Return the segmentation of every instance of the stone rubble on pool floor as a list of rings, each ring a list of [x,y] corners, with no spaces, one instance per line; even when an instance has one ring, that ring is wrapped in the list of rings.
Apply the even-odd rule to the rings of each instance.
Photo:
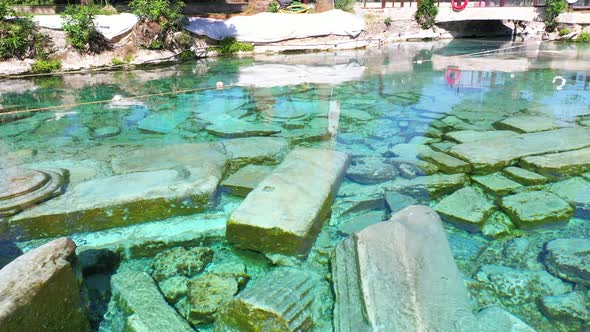
[[[265,178],[274,171],[272,166],[254,165],[251,164],[244,167],[232,174],[221,183],[221,186],[229,191],[233,195],[245,197]]]
[[[500,197],[504,196],[512,192],[516,189],[522,186],[521,184],[512,180],[498,172],[487,175],[475,175],[471,177],[474,182],[478,184],[482,187],[488,192],[492,194],[496,195]]]
[[[231,215],[228,221],[226,235],[228,241],[241,248],[250,249],[267,253],[279,253],[291,255],[305,255],[312,245],[324,219],[328,216],[334,196],[335,196],[349,161],[347,154],[335,151],[311,149],[294,149],[281,164],[254,189]]]
[[[216,323],[216,331],[223,332],[239,331],[244,332],[267,331],[282,331],[289,332],[314,330],[314,318],[321,310],[321,302],[328,290],[327,283],[317,275],[312,272],[294,268],[277,268],[252,285],[242,292],[223,308],[219,314]]]
[[[567,222],[572,217],[574,210],[569,203],[565,201],[558,196],[548,191],[533,191],[520,193],[502,198],[500,204],[504,211],[519,228],[524,229],[528,229],[548,225]]]
[[[222,168],[208,164],[199,168],[164,170],[130,173],[83,182],[70,189],[63,195],[27,210],[11,218],[9,226],[12,235],[22,240],[62,235],[88,231],[95,231],[165,218],[178,215],[184,215],[202,211],[208,207],[222,176]]]
[[[585,149],[549,154],[538,156],[532,156],[523,158],[519,164],[523,167],[550,176],[557,177],[577,175],[586,172],[590,170],[590,148],[585,148]]]
[[[575,209],[574,215],[578,217],[587,219],[590,218],[590,183],[584,179],[579,177],[574,177],[569,179],[549,184],[548,186],[548,190],[559,196],[573,205]]]
[[[524,185],[537,185],[542,184],[547,182],[548,180],[547,178],[541,175],[531,171],[522,168],[516,167],[511,166],[504,169],[503,174],[511,179],[520,183]]]
[[[445,221],[451,222],[455,224],[459,227],[467,230],[471,232],[475,232],[481,230],[485,222],[495,209],[495,205],[479,190],[472,187],[465,187],[444,198],[432,208],[439,213]]]
[[[90,327],[86,315],[84,303],[81,297],[79,281],[75,268],[71,262],[75,256],[76,245],[68,238],[60,238],[30,251],[20,256],[0,270],[0,325],[0,331],[4,332],[19,331],[88,331]]]
[[[113,295],[117,303],[126,315],[125,331],[156,331],[185,332],[194,331],[190,326],[173,308],[168,305],[153,279],[147,273],[143,272],[127,271],[129,272],[120,272],[112,276],[111,280],[111,284]]]
[[[463,279],[453,259],[441,221],[434,211],[424,206],[411,206],[393,215],[390,221],[376,224],[368,227],[339,244],[332,262],[332,270],[336,300],[334,311],[334,331],[398,331],[407,330],[474,331],[478,330],[475,317],[471,312]]]
[[[587,304],[590,303],[589,294],[585,294],[581,291],[576,291],[565,294],[554,296],[544,296],[539,303],[540,308],[544,315],[547,317],[562,330],[567,331],[584,331],[590,322],[590,306]]]
[[[441,152],[431,151],[426,153],[421,153],[418,157],[421,159],[431,163],[444,173],[448,174],[465,173],[469,173],[471,170],[471,165],[462,160],[458,159],[447,154]]]
[[[544,262],[548,270],[553,274],[563,279],[582,285],[586,287],[590,287],[590,240],[579,238],[572,238],[568,239],[556,239],[551,241],[546,244],[545,249]]]

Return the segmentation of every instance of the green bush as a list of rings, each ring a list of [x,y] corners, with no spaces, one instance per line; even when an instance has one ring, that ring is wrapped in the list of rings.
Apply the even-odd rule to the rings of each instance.
[[[163,30],[167,30],[171,29],[176,30],[180,25],[181,19],[183,18],[182,11],[185,4],[179,0],[132,0],[128,5],[133,9],[133,13],[138,16],[141,20],[155,22],[159,23]]]
[[[45,60],[41,59],[35,62],[32,66],[32,70],[30,70],[34,73],[47,73],[58,70],[61,68],[61,63],[59,59],[49,59]]]
[[[254,46],[251,44],[237,41],[235,38],[231,37],[230,38],[226,38],[220,41],[219,45],[213,46],[212,49],[218,52],[219,55],[226,56],[236,55],[235,54],[241,51],[246,52],[250,52],[254,50]]]
[[[45,36],[39,33],[30,15],[21,15],[11,10],[7,2],[0,0],[0,59],[17,58],[21,59],[25,58],[44,57],[45,53],[44,47],[47,40]],[[12,16],[11,20],[5,19],[8,16]]]
[[[562,36],[563,36],[567,35],[571,33],[571,30],[568,28],[563,28],[559,30],[559,35]]]
[[[271,2],[270,0],[267,11],[270,12],[275,13],[279,11],[279,7],[280,7],[279,3],[275,0],[272,0]]]
[[[334,6],[336,9],[340,9],[344,11],[351,12],[353,11],[355,0],[335,0]]]
[[[392,23],[392,21],[391,17],[386,17],[384,20],[384,24],[388,27],[390,27]]]
[[[417,23],[424,29],[428,29],[435,25],[435,21],[436,16],[438,13],[438,9],[435,4],[435,0],[423,0],[419,3],[415,17]]]
[[[555,21],[556,17],[567,9],[568,5],[565,0],[546,0],[546,12],[545,23],[547,31],[554,31],[557,25]]]
[[[128,64],[132,61],[133,61],[133,56],[129,55],[128,55],[121,59],[117,57],[112,58],[111,63],[116,66],[118,66]]]
[[[579,34],[575,40],[577,42],[589,43],[590,41],[590,33],[588,32],[583,32]]]
[[[61,15],[64,21],[63,28],[66,33],[68,42],[76,49],[80,51],[87,51],[91,49],[90,41],[96,41],[102,38],[101,37],[96,28],[94,21],[95,17],[99,11],[99,8],[95,6],[89,6],[71,5],[66,7],[65,11]]]

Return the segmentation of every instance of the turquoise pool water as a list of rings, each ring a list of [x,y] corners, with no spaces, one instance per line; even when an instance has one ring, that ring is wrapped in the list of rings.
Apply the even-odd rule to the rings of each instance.
[[[504,41],[458,40],[441,42],[402,43],[378,49],[327,53],[275,55],[201,61],[129,71],[43,77],[0,81],[0,166],[6,181],[0,183],[0,214],[4,262],[58,236],[71,236],[76,243],[88,301],[88,314],[93,330],[121,331],[138,322],[129,315],[151,309],[167,325],[167,315],[179,315],[180,323],[201,330],[222,330],[232,312],[226,308],[234,296],[255,296],[265,282],[284,265],[317,276],[309,305],[302,309],[300,330],[332,331],[335,295],[334,248],[345,239],[411,204],[427,204],[441,215],[452,254],[465,282],[472,313],[497,305],[539,331],[580,331],[588,328],[590,273],[590,90],[590,48],[574,44],[530,43],[518,48]],[[135,271],[147,272],[169,305],[138,308],[124,298],[135,296],[116,289],[117,277]],[[255,229],[225,230],[228,219],[240,224],[240,217],[264,216],[274,231],[294,221],[307,230],[293,244],[287,235]],[[283,172],[286,179],[298,179],[281,192],[280,181],[264,182],[257,195],[244,196],[270,175]],[[317,158],[292,154],[297,148],[314,148]],[[319,156],[325,150],[345,152],[350,160],[339,162],[341,155]],[[506,51],[460,57],[456,56],[502,48]],[[278,286],[269,281],[269,292]]]

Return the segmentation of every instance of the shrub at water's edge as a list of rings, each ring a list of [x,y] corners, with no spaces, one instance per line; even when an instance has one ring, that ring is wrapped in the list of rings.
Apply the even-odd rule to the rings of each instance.
[[[45,60],[41,59],[35,62],[32,66],[31,71],[33,73],[47,73],[58,70],[61,68],[61,61],[58,59],[49,59]]]
[[[417,23],[424,29],[428,29],[434,26],[436,17],[438,13],[438,9],[435,4],[434,0],[423,0],[419,3],[415,17]]]
[[[0,0],[0,59],[18,58],[19,59],[39,57],[44,57],[46,53],[44,49],[45,45],[48,41],[46,37],[39,33],[30,15],[24,15],[13,11],[9,6],[8,1]],[[10,20],[5,17],[12,17]]]
[[[568,6],[565,0],[546,0],[546,16],[545,20],[546,30],[550,32],[555,30],[557,24],[555,20],[558,16],[568,8]]]
[[[583,32],[579,34],[575,40],[577,42],[590,43],[590,32]]]
[[[133,9],[133,13],[139,17],[140,23],[136,29],[136,34],[140,45],[145,48],[152,49],[157,49],[170,48],[175,46],[170,35],[180,30],[181,22],[183,18],[182,11],[185,5],[181,0],[132,0],[128,5]]]
[[[108,42],[106,40],[97,30],[94,20],[96,15],[100,13],[100,8],[92,5],[89,6],[69,5],[61,15],[63,22],[63,27],[70,45],[80,52],[99,52],[109,48]]]
[[[225,56],[229,56],[234,55],[240,51],[245,52],[250,52],[254,50],[254,46],[251,44],[238,41],[234,37],[230,37],[224,39],[220,41],[218,45],[211,47],[211,49],[215,51],[220,55]]]
[[[352,12],[353,10],[355,0],[335,0],[334,4],[334,8],[344,10],[342,11]]]

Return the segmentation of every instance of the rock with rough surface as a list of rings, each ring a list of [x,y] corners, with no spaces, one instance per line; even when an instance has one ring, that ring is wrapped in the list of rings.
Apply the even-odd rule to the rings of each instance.
[[[77,276],[71,263],[75,256],[76,243],[66,238],[60,238],[30,251],[20,256],[0,270],[0,331],[4,332],[19,331],[90,331],[90,326],[86,316],[85,307],[80,295],[80,287]]]
[[[433,151],[428,152],[420,154],[419,158],[435,165],[439,169],[443,172],[448,174],[465,173],[469,173],[471,170],[471,165],[464,161],[451,156],[445,153]]]
[[[346,174],[348,178],[355,182],[363,184],[372,184],[381,183],[393,179],[397,176],[398,172],[395,166],[386,162],[385,158],[369,157],[367,158],[354,158],[351,163],[350,167],[348,169]]]
[[[510,179],[506,177],[500,173],[494,173],[487,175],[472,176],[472,180],[480,185],[487,191],[493,194],[500,196],[504,196],[508,194],[523,185]]]
[[[562,128],[567,126],[567,124],[560,121],[553,117],[541,116],[515,116],[500,121],[494,124],[495,127],[499,129],[503,129],[515,131],[521,133],[527,133],[543,131],[554,129]]]
[[[248,138],[239,138],[226,140],[222,142],[224,148],[227,156],[230,162],[230,171],[235,171],[249,164],[266,165],[276,165],[281,161],[287,152],[288,148],[288,142],[284,138],[276,137],[252,137]]]
[[[336,193],[349,161],[348,156],[344,153],[328,150],[304,149],[296,149],[288,155],[282,163],[254,189],[228,219],[226,237],[230,242],[241,248],[250,249],[266,253],[278,253],[291,255],[306,254],[313,243],[324,220],[328,215],[333,198]]]
[[[445,220],[453,223],[460,227],[472,232],[480,231],[484,223],[494,210],[496,206],[482,192],[472,187],[465,187],[444,198],[433,207]]]
[[[177,306],[182,314],[194,325],[213,322],[219,310],[226,304],[230,302],[239,289],[237,279],[231,276],[225,276],[212,273],[207,273],[192,279],[188,282],[188,293],[186,298],[178,303]]]
[[[192,332],[193,330],[190,326],[165,300],[152,278],[145,272],[128,271],[118,273],[112,276],[111,281],[112,292],[116,302],[127,316],[126,321],[126,331],[143,332],[154,332],[158,331],[179,332]]]
[[[575,209],[574,215],[577,217],[588,219],[590,218],[590,182],[580,177],[575,177],[569,179],[553,183],[548,186],[548,190],[559,196],[573,205]]]
[[[189,250],[182,247],[177,247],[162,252],[155,256],[152,265],[154,270],[152,275],[156,281],[161,281],[176,275],[191,277],[198,273],[202,272],[212,260],[214,253],[212,249],[205,247],[196,247]]]
[[[445,137],[459,143],[463,143],[479,141],[493,139],[503,137],[507,137],[517,135],[517,133],[513,131],[507,130],[480,131],[470,130],[463,130],[461,131],[456,131],[450,132],[445,134]]]
[[[314,316],[318,314],[319,301],[321,301],[322,286],[325,282],[318,276],[311,272],[293,268],[277,268],[246,289],[227,305],[218,316],[216,323],[216,332],[229,332],[238,331],[245,332],[268,331],[283,331],[287,332],[304,331],[311,331],[314,326]]]
[[[545,255],[544,262],[549,272],[563,279],[589,287],[590,287],[590,240],[579,238],[569,238],[567,239],[559,239],[553,240],[547,243],[545,249]]]
[[[569,203],[565,201],[558,196],[550,192],[544,191],[533,191],[520,193],[502,198],[500,204],[504,211],[519,228],[526,229],[557,223],[566,222],[572,217],[574,210]]]
[[[539,303],[539,307],[543,313],[557,324],[561,326],[563,331],[583,331],[589,327],[590,319],[590,304],[588,296],[579,291],[575,291],[566,294],[554,296],[544,296]]]
[[[520,162],[520,165],[525,168],[536,171],[540,173],[558,177],[563,176],[579,175],[590,170],[590,148],[537,156],[524,157]]]
[[[469,177],[464,174],[453,174],[449,175],[443,174],[434,174],[436,175],[425,176],[421,176],[411,179],[407,179],[397,178],[396,180],[384,184],[384,190],[397,192],[417,198],[432,199],[438,198],[446,194],[451,193],[464,186],[470,182]]]
[[[513,180],[518,182],[524,185],[535,185],[542,184],[548,181],[546,177],[531,171],[522,168],[516,167],[508,167],[503,170],[504,175],[505,175]]]
[[[434,211],[424,206],[411,206],[393,215],[390,221],[376,224],[348,238],[338,245],[332,263],[332,270],[336,300],[334,311],[334,328],[335,332],[381,331],[478,331],[475,318],[471,311],[463,278],[454,261],[440,219]]]
[[[498,306],[492,306],[484,309],[477,313],[476,317],[480,326],[480,332],[533,332],[537,331],[511,313]]]
[[[221,187],[228,189],[233,195],[245,197],[265,178],[271,173],[272,173],[273,167],[260,165],[247,165],[236,172],[232,174],[221,183]]]

